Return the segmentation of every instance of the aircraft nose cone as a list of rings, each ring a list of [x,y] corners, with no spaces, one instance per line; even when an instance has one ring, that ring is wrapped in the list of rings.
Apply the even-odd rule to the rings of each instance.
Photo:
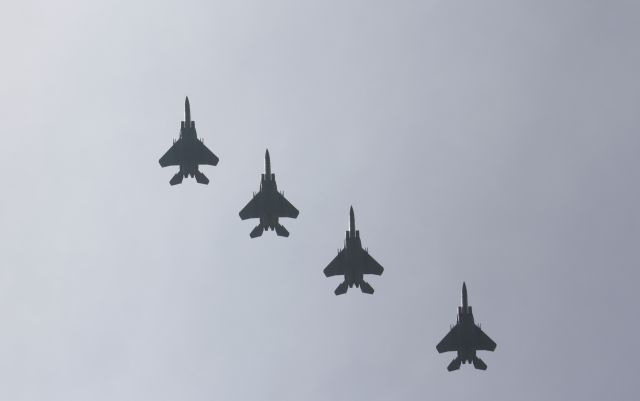
[[[187,125],[190,125],[191,121],[190,109],[190,105],[188,97],[186,97],[185,100],[185,123],[186,121]]]
[[[465,309],[468,305],[468,300],[466,284],[467,283],[463,282],[462,293],[462,305]]]
[[[353,206],[351,206],[350,209],[349,228],[350,233],[353,235],[355,235],[355,220]]]
[[[266,175],[267,179],[270,179],[271,175],[271,171],[270,158],[268,148],[265,153],[265,177]]]

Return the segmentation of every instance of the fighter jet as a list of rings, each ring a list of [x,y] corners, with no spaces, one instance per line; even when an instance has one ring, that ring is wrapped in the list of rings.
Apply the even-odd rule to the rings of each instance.
[[[217,166],[219,160],[217,156],[211,152],[197,136],[195,126],[195,122],[191,120],[189,99],[186,96],[185,105],[185,120],[181,122],[181,126],[179,139],[174,141],[172,146],[159,160],[161,167],[174,166],[179,166],[180,170],[173,177],[170,181],[170,185],[180,184],[185,177],[195,177],[197,182],[201,184],[208,184],[209,180],[198,168],[201,164]]]
[[[481,330],[480,326],[475,324],[472,311],[472,307],[468,305],[466,284],[463,282],[462,293],[462,306],[458,308],[458,315],[456,325],[452,327],[450,331],[440,342],[436,347],[439,353],[453,351],[457,351],[457,357],[448,365],[447,370],[452,371],[460,368],[461,363],[473,363],[475,369],[486,370],[487,366],[481,359],[476,356],[476,351],[494,351],[496,347],[496,343],[492,340]]]
[[[253,197],[245,207],[240,211],[239,215],[242,220],[255,218],[259,218],[260,222],[250,233],[250,238],[255,238],[260,236],[269,229],[275,230],[278,236],[288,237],[289,233],[284,226],[279,223],[279,218],[285,217],[292,218],[297,218],[299,212],[284,196],[284,192],[278,192],[275,175],[271,173],[270,158],[268,150],[266,150],[265,157],[265,173],[261,175],[260,191],[257,193],[254,192]]]
[[[353,207],[350,207],[350,215],[349,230],[346,232],[345,245],[343,249],[338,251],[337,255],[324,270],[325,277],[329,277],[337,275],[344,275],[344,281],[335,289],[334,294],[339,295],[346,293],[348,288],[355,286],[360,288],[363,293],[374,294],[374,289],[363,278],[363,274],[369,274],[382,275],[384,268],[368,254],[368,249],[363,249],[362,246],[359,232],[355,226],[355,220]]]

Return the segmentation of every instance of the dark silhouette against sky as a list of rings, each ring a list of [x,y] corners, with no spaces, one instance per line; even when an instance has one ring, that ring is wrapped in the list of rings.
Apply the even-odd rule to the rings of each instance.
[[[546,400],[637,400],[640,328],[637,289],[640,278],[640,78],[640,3],[629,1],[293,1],[43,1],[4,2],[1,9],[3,147],[0,168],[4,173],[0,201],[0,401],[120,401],[227,400],[231,401]],[[286,239],[271,234],[252,241],[238,213],[255,187],[268,147],[282,188],[301,213]],[[385,268],[384,276],[371,278],[374,296],[353,290],[335,297],[336,277],[327,280],[322,271],[340,246],[352,204],[364,243]],[[454,319],[463,281],[468,286],[476,318],[499,345],[495,352],[480,353],[490,368],[445,370],[454,355],[435,350]],[[172,188],[167,182],[179,167],[160,168],[157,161],[172,144],[187,94],[200,136],[222,162],[202,170],[212,181],[206,186],[188,178]]]

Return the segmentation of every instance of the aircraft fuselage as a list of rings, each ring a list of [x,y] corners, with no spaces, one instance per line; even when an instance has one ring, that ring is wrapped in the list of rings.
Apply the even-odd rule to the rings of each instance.
[[[457,352],[458,357],[463,363],[471,363],[476,357],[476,350],[474,346],[474,340],[475,336],[474,333],[476,325],[475,325],[471,307],[467,306],[465,311],[463,307],[458,307],[458,315],[457,324],[459,327],[460,343],[463,344]]]
[[[261,198],[263,214],[260,218],[260,223],[264,228],[264,230],[273,230],[280,225],[279,221],[279,217],[272,212],[275,208],[274,202],[277,198],[278,192],[275,178],[275,174],[269,174],[271,177],[267,177],[263,173],[261,179],[260,191],[262,194]]]
[[[171,182],[178,182],[182,181],[182,177],[196,177],[197,182],[202,183],[208,183],[209,181],[203,173],[199,169],[199,165],[196,160],[196,155],[201,145],[201,140],[197,138],[195,127],[195,122],[190,121],[190,127],[185,129],[185,122],[181,122],[181,128],[180,139],[177,143],[178,146],[176,150],[182,161],[179,172],[173,177]]]
[[[184,178],[191,177],[195,177],[197,182],[203,184],[208,184],[209,180],[203,173],[199,171],[199,164],[217,165],[219,159],[211,152],[197,136],[195,126],[195,122],[191,120],[190,107],[188,97],[185,100],[185,120],[181,122],[179,139],[173,143],[173,145],[159,160],[161,167],[174,166],[179,166],[179,170],[170,181],[171,185],[180,184]]]
[[[338,285],[334,292],[337,296],[346,293],[348,289],[354,286],[359,289],[364,293],[373,294],[374,290],[372,286],[364,280],[364,274],[370,274],[381,275],[383,271],[383,267],[370,256],[367,250],[362,248],[362,245],[359,232],[355,227],[355,220],[353,206],[350,210],[349,227],[345,234],[344,248],[338,251],[338,254],[324,270],[325,276],[329,277],[339,275],[344,277],[343,282]]]
[[[468,303],[466,284],[463,282],[462,293],[462,306],[458,307],[458,312],[456,325],[452,327],[449,332],[436,347],[439,353],[446,352],[456,351],[457,357],[448,365],[447,370],[452,371],[459,369],[461,364],[472,363],[475,369],[486,370],[488,366],[477,355],[478,350],[494,351],[496,347],[495,342],[488,337],[480,328],[480,326],[475,324],[472,308]]]
[[[350,268],[345,272],[344,279],[345,283],[351,288],[355,285],[356,288],[360,287],[364,280],[363,268],[365,261],[363,253],[367,251],[362,249],[361,241],[359,236],[359,232],[351,238],[349,233],[351,232],[347,231],[344,250],[345,254],[346,262]]]
[[[261,174],[260,189],[258,193],[254,193],[252,200],[240,211],[239,215],[242,220],[253,218],[259,219],[260,223],[251,231],[250,236],[252,238],[260,237],[264,231],[270,230],[275,231],[278,236],[285,237],[289,237],[289,231],[278,221],[282,217],[297,218],[299,211],[286,200],[283,193],[278,192],[275,175],[271,173],[271,168],[269,152],[266,149],[265,156],[265,172]]]

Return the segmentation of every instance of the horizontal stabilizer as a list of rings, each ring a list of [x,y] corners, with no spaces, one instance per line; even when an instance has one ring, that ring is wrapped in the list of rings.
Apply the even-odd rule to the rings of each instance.
[[[341,295],[346,293],[348,288],[348,286],[346,282],[342,282],[334,291],[335,295]]]
[[[374,292],[374,290],[370,284],[364,281],[360,284],[361,291],[364,293],[369,294],[373,294]]]
[[[278,224],[275,228],[276,233],[278,236],[287,237],[289,236],[289,233],[283,225]]]
[[[251,238],[255,238],[261,236],[263,233],[264,229],[262,225],[258,225],[251,231],[250,236]]]
[[[209,179],[201,172],[200,171],[196,171],[195,174],[195,176],[197,183],[203,184],[207,185],[209,183]]]
[[[452,371],[457,370],[460,368],[461,364],[461,360],[460,358],[456,358],[448,365],[447,370],[451,372]]]
[[[170,185],[174,185],[182,183],[183,179],[183,176],[181,172],[178,172],[178,173],[174,175],[170,181]]]
[[[480,359],[481,358],[475,357],[472,362],[473,362],[474,368],[481,370],[485,370],[487,369],[487,365]]]

